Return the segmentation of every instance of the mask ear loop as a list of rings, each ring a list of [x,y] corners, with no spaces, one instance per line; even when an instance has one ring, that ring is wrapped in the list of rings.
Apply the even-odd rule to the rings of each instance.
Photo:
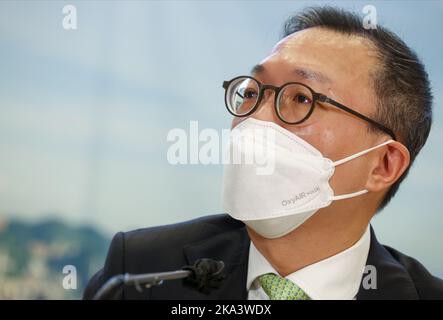
[[[352,160],[385,145],[389,144],[390,143],[395,141],[391,139],[389,140],[384,142],[378,145],[350,156],[334,162],[331,164],[335,167],[342,164]],[[369,192],[365,188],[364,190],[358,191],[353,193],[334,196],[330,198],[332,201],[346,199],[358,196]]]
[[[368,193],[368,190],[364,189],[365,190],[358,191],[353,193],[340,195],[330,197],[331,200],[333,201],[337,200],[341,200],[355,197],[363,194]]]
[[[378,148],[388,144],[392,142],[394,142],[395,141],[391,139],[389,140],[384,142],[371,148],[367,149],[350,156],[337,161],[333,162],[333,166],[335,167],[342,164],[361,156],[374,150]]]

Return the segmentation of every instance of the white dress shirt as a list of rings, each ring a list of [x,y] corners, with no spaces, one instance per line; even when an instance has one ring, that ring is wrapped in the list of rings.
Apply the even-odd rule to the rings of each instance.
[[[290,280],[298,286],[312,299],[329,300],[350,300],[355,299],[357,293],[359,289],[369,250],[370,242],[370,230],[368,226],[364,234],[354,245],[343,251],[335,255],[328,258],[307,266],[285,277]],[[247,280],[248,300],[268,300],[269,298],[260,285],[258,277],[263,274],[270,273],[279,274],[258,250],[251,241],[250,245]]]

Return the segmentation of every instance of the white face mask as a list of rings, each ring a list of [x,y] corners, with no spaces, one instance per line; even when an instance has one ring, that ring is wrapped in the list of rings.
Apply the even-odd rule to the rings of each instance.
[[[230,139],[229,152],[251,159],[259,155],[264,156],[268,164],[272,164],[272,174],[267,170],[263,170],[263,159],[249,163],[232,164],[232,161],[225,165],[223,183],[223,206],[225,211],[234,218],[242,221],[256,232],[266,238],[277,238],[285,235],[297,228],[320,209],[328,206],[334,201],[358,196],[368,192],[368,190],[361,190],[350,194],[336,195],[330,186],[329,181],[334,172],[336,166],[361,156],[375,149],[395,141],[389,140],[379,145],[334,162],[322,156],[321,152],[304,140],[275,123],[248,118],[231,131],[237,139]],[[267,141],[262,137],[268,137]]]

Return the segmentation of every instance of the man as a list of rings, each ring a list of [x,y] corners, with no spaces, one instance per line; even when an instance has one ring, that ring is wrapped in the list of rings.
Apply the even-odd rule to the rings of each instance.
[[[90,281],[84,295],[88,300],[113,275],[125,273],[148,273],[179,269],[201,258],[210,258],[224,261],[226,278],[220,288],[207,295],[186,287],[179,281],[169,281],[140,293],[134,287],[126,287],[117,297],[123,299],[426,299],[443,298],[443,281],[433,276],[416,260],[377,242],[369,222],[392,198],[426,140],[430,130],[432,97],[426,72],[415,54],[396,36],[382,27],[366,30],[359,16],[335,8],[321,7],[308,9],[288,19],[284,26],[283,39],[275,45],[270,54],[253,68],[249,76],[235,78],[224,83],[227,109],[234,115],[232,127],[241,132],[253,128],[269,129],[276,137],[279,150],[275,155],[275,172],[267,178],[261,178],[242,166],[228,168],[225,173],[224,202],[228,214],[209,216],[178,224],[119,233],[113,238],[105,265]],[[290,190],[287,197],[277,203],[274,198]],[[371,271],[371,280],[364,282]]]

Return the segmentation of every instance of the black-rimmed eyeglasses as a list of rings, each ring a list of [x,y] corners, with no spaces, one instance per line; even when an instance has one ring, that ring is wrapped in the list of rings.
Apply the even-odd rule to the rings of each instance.
[[[390,129],[370,118],[350,108],[345,106],[321,93],[318,93],[306,85],[298,82],[290,82],[278,87],[270,85],[264,85],[254,78],[249,76],[239,76],[227,81],[222,82],[225,90],[225,103],[228,110],[233,116],[240,117],[245,117],[250,115],[255,112],[261,101],[266,89],[270,89],[275,91],[275,97],[274,106],[277,115],[282,122],[289,124],[299,124],[307,120],[312,114],[317,103],[318,102],[328,103],[360,118],[368,122],[389,135],[396,141],[395,133]]]

